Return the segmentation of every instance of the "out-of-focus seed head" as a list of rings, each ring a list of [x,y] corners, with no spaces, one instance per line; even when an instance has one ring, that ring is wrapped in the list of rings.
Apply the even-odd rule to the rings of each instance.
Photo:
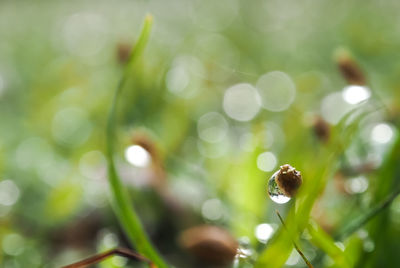
[[[132,49],[132,45],[131,45],[127,43],[119,43],[117,46],[117,56],[118,62],[122,64],[126,63],[129,59],[131,54]]]
[[[336,59],[338,66],[338,67],[347,83],[351,85],[364,85],[366,84],[366,80],[364,75],[363,72],[358,65],[351,56],[349,52],[345,50],[341,49],[336,52]]]
[[[200,260],[215,265],[226,265],[232,262],[237,253],[238,243],[231,235],[228,231],[220,227],[209,225],[201,225],[199,226],[192,227],[182,232],[179,238],[180,245]]]
[[[323,142],[327,142],[329,140],[331,132],[331,126],[325,120],[320,117],[316,117],[313,123],[313,131],[316,137]]]

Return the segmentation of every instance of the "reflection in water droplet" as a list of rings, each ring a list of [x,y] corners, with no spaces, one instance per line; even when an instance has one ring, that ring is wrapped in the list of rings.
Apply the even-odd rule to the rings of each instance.
[[[279,173],[279,169],[277,172],[275,172],[269,180],[268,183],[268,193],[272,201],[279,204],[287,203],[291,198],[285,195],[279,187],[276,181],[277,174]]]

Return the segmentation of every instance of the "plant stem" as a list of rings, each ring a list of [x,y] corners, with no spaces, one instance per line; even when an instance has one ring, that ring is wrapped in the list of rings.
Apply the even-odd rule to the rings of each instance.
[[[121,78],[115,91],[111,106],[109,113],[106,130],[106,135],[107,151],[106,155],[108,163],[108,177],[111,190],[113,208],[127,236],[132,244],[136,247],[138,251],[151,260],[160,268],[168,267],[159,254],[154,248],[144,230],[139,218],[132,207],[127,190],[122,183],[117,171],[113,157],[114,152],[116,121],[116,110],[118,98],[128,78],[133,70],[134,64],[139,57],[143,52],[150,34],[153,19],[151,15],[147,15],[140,35],[137,42],[134,47],[132,53]]]
[[[296,250],[305,262],[309,268],[313,268],[313,266],[306,257],[297,245],[293,239],[292,241],[294,246]],[[287,231],[286,226],[278,210],[276,210],[276,214],[277,214],[284,228],[285,228]]]
[[[110,257],[114,256],[115,255],[126,257],[135,260],[145,262],[149,264],[150,268],[155,268],[153,262],[146,258],[128,249],[121,248],[117,248],[101,253],[95,255],[80,261],[66,266],[61,267],[64,268],[82,268],[90,266],[105,260]]]
[[[356,231],[378,214],[390,205],[393,200],[400,194],[400,187],[380,203],[374,207],[373,207],[363,215],[351,222],[335,235],[335,238],[344,238],[350,235]]]

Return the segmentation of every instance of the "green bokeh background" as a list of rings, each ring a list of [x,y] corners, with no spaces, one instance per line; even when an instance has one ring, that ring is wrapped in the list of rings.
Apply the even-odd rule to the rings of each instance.
[[[277,252],[277,262],[267,260],[270,266],[306,267],[301,259],[287,258],[292,249],[291,240],[282,234],[275,209],[286,215],[295,210],[295,201],[284,205],[274,204],[266,195],[265,182],[280,165],[289,163],[302,172],[306,184],[296,205],[305,207],[305,215],[297,215],[289,225],[299,229],[299,244],[315,267],[343,267],[343,257],[349,267],[395,267],[400,249],[400,197],[396,198],[389,207],[351,236],[334,240],[335,233],[385,198],[398,186],[400,151],[398,137],[400,94],[400,22],[398,1],[260,1],[182,1],[2,1],[0,8],[0,202],[0,267],[60,267],[111,247],[129,245],[109,205],[109,190],[106,177],[105,142],[105,124],[115,87],[123,71],[123,65],[118,59],[118,46],[135,43],[145,14],[150,13],[154,16],[154,28],[147,48],[125,90],[118,107],[118,168],[131,194],[133,203],[155,245],[170,263],[178,267],[209,267],[194,260],[176,241],[184,228],[203,223],[215,224],[227,228],[238,241],[247,241],[253,255],[246,260],[235,261],[234,267],[250,267],[262,257]],[[313,132],[313,120],[320,115],[324,98],[346,86],[334,60],[335,51],[346,49],[364,72],[372,93],[369,102],[355,108],[362,116],[344,123],[332,124],[329,143],[320,142]],[[241,122],[230,118],[222,106],[225,91],[234,84],[247,83],[254,85],[261,76],[272,71],[286,72],[296,86],[296,99],[289,108],[281,112],[272,112],[262,108],[251,121]],[[165,187],[189,215],[183,219],[172,218],[167,205],[152,183],[152,168],[134,168],[124,158],[124,151],[136,133],[144,133],[156,146],[167,175]],[[210,112],[218,112],[228,124],[227,134],[221,142],[210,143],[199,138],[198,119]],[[375,146],[369,138],[371,127],[380,123],[388,124],[394,134],[388,143]],[[261,223],[271,223],[278,235],[265,244],[258,241],[254,229]],[[168,81],[177,65],[184,69],[188,82],[182,91],[176,92]],[[257,168],[257,157],[266,150],[277,157],[276,169],[266,172]],[[357,176],[365,177],[369,188],[359,194],[344,190],[343,184]],[[204,216],[204,201],[219,199],[221,216],[213,220]],[[114,257],[100,267],[141,267],[137,263]],[[317,225],[314,236],[303,232],[310,222]],[[364,164],[373,164],[370,170],[356,169]],[[6,200],[17,199],[10,205],[4,204]],[[321,241],[327,244],[331,251],[320,245]],[[321,236],[319,243],[312,241]],[[285,243],[276,242],[280,237]]]

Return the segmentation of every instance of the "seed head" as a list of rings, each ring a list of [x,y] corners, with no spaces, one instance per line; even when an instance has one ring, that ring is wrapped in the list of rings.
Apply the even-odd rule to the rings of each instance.
[[[366,83],[366,79],[363,72],[356,62],[351,56],[349,52],[345,50],[338,50],[336,54],[338,67],[343,77],[347,82],[348,84],[353,85],[365,85]]]
[[[302,182],[302,178],[300,172],[298,171],[293,167],[288,164],[284,164],[286,165],[281,166],[279,171],[275,179],[276,181],[278,186],[286,196],[291,197],[295,195],[299,187],[301,186]]]
[[[220,227],[209,225],[202,225],[198,226],[192,227],[183,232],[180,236],[179,242],[183,248],[187,250],[199,259],[210,264],[217,265],[226,265],[232,262],[237,252],[238,247],[238,243],[229,232]]]

